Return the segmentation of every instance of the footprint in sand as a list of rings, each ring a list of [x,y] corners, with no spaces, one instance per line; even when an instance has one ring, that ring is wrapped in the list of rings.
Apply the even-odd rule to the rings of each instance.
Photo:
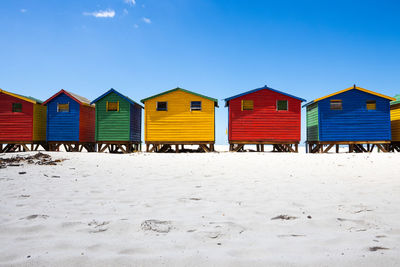
[[[92,221],[88,223],[88,227],[89,226],[93,227],[92,230],[89,230],[89,233],[95,233],[104,232],[108,230],[105,226],[109,224],[111,222],[107,221],[99,222],[95,220],[92,220]]]
[[[347,230],[351,231],[354,230],[358,232],[363,231],[367,231],[367,229],[379,229],[378,225],[377,225],[370,223],[367,222],[363,220],[350,219],[342,218],[337,218],[337,222],[338,221],[348,226],[352,226],[347,229]],[[363,226],[363,228],[361,229],[355,229],[357,228],[348,224],[356,224],[358,227]],[[342,226],[342,224],[339,225]]]
[[[227,221],[229,222],[209,222],[209,224],[203,226],[207,228],[199,231],[196,230],[198,229],[192,229],[186,232],[196,232],[195,234],[200,236],[201,238],[206,237],[210,239],[217,239],[221,238],[225,236],[229,236],[241,234],[246,230],[246,228],[238,224],[231,222]]]
[[[169,231],[173,229],[172,224],[170,221],[163,221],[157,220],[151,219],[153,220],[145,220],[141,225],[142,230],[147,231],[152,231],[160,233],[166,233],[171,232]]]

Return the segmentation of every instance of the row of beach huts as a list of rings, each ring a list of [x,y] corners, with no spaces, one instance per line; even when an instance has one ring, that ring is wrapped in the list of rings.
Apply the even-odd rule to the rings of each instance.
[[[74,151],[103,152],[107,150],[112,153],[128,153],[141,150],[142,111],[144,107],[144,138],[147,152],[186,151],[185,145],[198,145],[198,151],[214,152],[215,136],[215,111],[219,100],[180,88],[176,88],[141,100],[144,106],[115,90],[111,89],[92,101],[71,92],[62,90],[43,102],[35,98],[18,94],[0,89],[0,153],[8,152],[37,150],[41,147],[49,151],[59,151],[62,146],[67,151]],[[383,152],[396,151],[400,152],[400,95],[389,97],[354,85],[354,86],[314,100],[303,105],[306,110],[306,125],[307,129],[306,150],[311,153],[325,153],[344,145],[349,147],[349,152],[370,152],[375,149]],[[264,145],[272,145],[273,151],[282,152],[298,152],[298,147],[301,137],[301,115],[302,103],[305,99],[264,86],[225,99],[225,105],[228,109],[228,138],[231,151],[244,151],[244,145],[255,145],[257,151],[264,151]]]

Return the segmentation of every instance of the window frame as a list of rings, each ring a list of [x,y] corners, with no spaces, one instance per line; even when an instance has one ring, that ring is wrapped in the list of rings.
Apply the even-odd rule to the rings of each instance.
[[[12,112],[15,113],[22,113],[23,111],[23,104],[21,103],[12,103]],[[16,106],[18,105],[20,108],[17,109]]]
[[[190,108],[191,111],[202,111],[202,101],[191,101]],[[192,102],[199,102],[200,104],[199,108],[193,108],[192,104],[194,103]]]
[[[341,99],[331,99],[329,103],[330,103],[330,110],[343,110],[343,100]],[[340,105],[341,103],[340,108],[332,108],[332,104],[336,102],[336,103],[340,103]]]
[[[157,101],[156,104],[156,111],[168,111],[168,101]],[[159,103],[165,103],[166,107],[165,105],[165,109],[159,109]]]
[[[368,111],[372,111],[376,110],[376,100],[366,100],[366,108]],[[372,104],[373,101],[374,107],[373,109],[368,108],[368,104]],[[371,103],[368,103],[369,102]]]
[[[241,111],[250,111],[254,110],[254,100],[250,99],[242,99],[241,102]],[[246,102],[244,101],[250,101],[252,102],[252,106],[250,110],[250,108],[246,108],[245,110],[244,106],[245,107],[244,103]]]
[[[57,113],[69,113],[70,111],[70,102],[66,103],[57,103]],[[59,105],[68,105],[68,110],[64,111],[60,111]]]
[[[119,101],[107,101],[106,104],[106,112],[119,112],[120,110]],[[116,110],[112,110],[108,109],[110,108],[109,104],[112,103],[116,103]]]
[[[276,102],[276,111],[289,111],[289,105],[288,100],[278,100]],[[283,102],[283,101],[286,102],[286,109],[279,109],[279,103],[280,101]]]

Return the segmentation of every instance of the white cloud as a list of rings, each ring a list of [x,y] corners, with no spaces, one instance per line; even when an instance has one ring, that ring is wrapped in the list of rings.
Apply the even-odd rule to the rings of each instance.
[[[136,5],[136,0],[124,0],[125,3],[131,5]]]
[[[115,11],[110,9],[106,9],[108,10],[101,10],[93,12],[84,12],[83,15],[88,16],[92,16],[98,18],[113,18],[115,15]]]
[[[142,19],[145,23],[150,24],[151,24],[151,19],[149,18],[143,17]]]
[[[27,9],[20,9],[21,14],[22,13],[26,13],[27,11]]]
[[[126,15],[129,13],[127,9],[123,9],[123,14]]]

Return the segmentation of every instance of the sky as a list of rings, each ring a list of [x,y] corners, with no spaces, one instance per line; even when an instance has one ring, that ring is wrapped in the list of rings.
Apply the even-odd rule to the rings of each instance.
[[[0,0],[0,88],[45,100],[61,89],[68,90],[93,100],[112,87],[137,101],[155,94],[178,87],[219,99],[219,106],[216,110],[216,140],[218,144],[227,143],[227,112],[223,99],[265,85],[311,101],[320,97],[355,85],[390,96],[400,93],[400,1],[340,0],[330,1],[206,0],[72,0],[68,1],[48,0]],[[302,140],[305,138],[305,109],[302,114]]]

